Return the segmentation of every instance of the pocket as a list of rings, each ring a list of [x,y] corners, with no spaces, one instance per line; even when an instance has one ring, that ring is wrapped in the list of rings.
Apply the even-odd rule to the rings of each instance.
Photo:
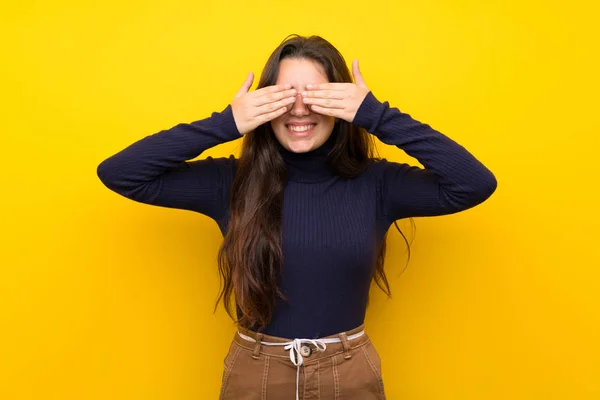
[[[351,350],[351,357],[347,359],[345,353],[341,352],[332,356],[333,392],[337,398],[347,400],[386,400],[383,391],[383,384],[379,368],[378,363],[368,342],[366,342]],[[333,398],[333,396],[323,398]]]
[[[375,371],[379,378],[382,378],[382,371],[381,360],[378,352],[371,341],[370,341],[366,344],[365,348],[367,355],[372,363],[375,369]]]
[[[363,352],[368,363],[370,368],[375,376],[377,380],[380,395],[382,399],[385,399],[384,387],[382,371],[381,359],[373,343],[369,339],[369,342],[363,346]]]
[[[219,399],[224,399],[225,393],[231,372],[234,366],[241,349],[233,340],[230,345],[229,349],[223,361],[223,370],[221,382],[221,386]]]
[[[236,341],[232,341],[230,345],[227,353],[223,361],[224,367],[224,371],[229,371],[233,367],[233,363],[234,363],[240,349],[240,347],[234,342]]]
[[[263,390],[266,390],[267,377],[269,366],[269,357],[261,353],[257,359],[252,357],[252,351],[242,347],[238,343],[233,343],[227,355],[224,360],[224,367],[220,398],[222,400],[257,400],[262,398]]]

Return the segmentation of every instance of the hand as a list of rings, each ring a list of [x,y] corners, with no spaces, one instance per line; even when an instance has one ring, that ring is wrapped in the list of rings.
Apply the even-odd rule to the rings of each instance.
[[[357,59],[354,59],[352,67],[352,71],[356,84],[352,83],[330,83],[307,85],[306,91],[302,93],[304,103],[309,105],[310,109],[315,112],[321,114],[340,118],[351,123],[354,119],[359,108],[369,91],[364,81],[360,72]]]
[[[251,71],[244,83],[231,102],[232,112],[238,131],[243,135],[253,130],[260,125],[266,122],[273,120],[286,112],[289,105],[295,102],[297,93],[295,89],[291,89],[291,84],[270,86],[249,92],[254,76]]]

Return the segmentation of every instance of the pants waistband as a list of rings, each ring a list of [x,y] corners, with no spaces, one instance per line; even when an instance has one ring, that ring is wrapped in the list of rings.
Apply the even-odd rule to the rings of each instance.
[[[316,339],[302,338],[289,339],[267,335],[239,327],[234,339],[241,347],[252,346],[252,357],[258,359],[261,353],[269,355],[273,357],[289,357],[292,364],[296,366],[296,400],[299,400],[299,376],[301,366],[324,357],[328,357],[338,353],[343,350],[345,359],[350,359],[352,356],[350,350],[366,343],[370,340],[364,330],[364,323],[359,326],[351,330]]]
[[[318,359],[330,356],[343,351],[348,354],[351,349],[358,347],[369,341],[369,337],[365,331],[365,325],[364,323],[350,330],[334,334],[316,339],[312,338],[286,338],[268,335],[253,331],[239,326],[237,331],[234,337],[234,341],[240,346],[252,351],[254,358],[258,358],[259,354],[263,354],[274,357],[286,358],[290,358],[290,348],[286,349],[284,345],[296,341],[300,341],[299,345],[308,347],[312,353],[308,356],[304,357],[304,364],[315,361]],[[319,346],[313,342],[318,342],[323,339],[337,339],[337,343],[326,343],[326,346]],[[262,343],[279,343],[282,345],[267,345]],[[353,339],[347,339],[353,336],[359,336]],[[251,340],[245,339],[243,336],[253,339]],[[360,336],[357,335],[362,332]]]

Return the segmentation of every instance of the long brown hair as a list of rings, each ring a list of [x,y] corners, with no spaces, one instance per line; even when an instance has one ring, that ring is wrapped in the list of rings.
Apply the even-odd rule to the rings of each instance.
[[[242,151],[237,167],[230,194],[230,222],[218,255],[218,264],[221,280],[221,288],[214,310],[222,299],[228,315],[235,320],[231,308],[232,293],[242,316],[237,322],[243,327],[263,330],[272,318],[275,301],[279,299],[286,300],[277,285],[283,259],[281,244],[282,203],[287,174],[283,156],[278,152],[277,141],[270,123],[265,123],[243,137]],[[262,72],[257,89],[276,84],[280,61],[286,58],[298,58],[316,61],[322,68],[330,82],[352,82],[352,77],[343,57],[333,45],[319,36],[302,37],[296,34],[286,37],[270,56]],[[375,146],[373,137],[362,128],[339,119],[335,125],[336,141],[328,157],[333,170],[342,178],[353,178],[362,173],[370,162],[380,159],[373,156]],[[386,232],[379,250],[376,267],[373,278],[380,289],[390,297],[391,293],[384,269],[384,261],[386,250]],[[410,257],[410,245],[395,221],[394,223],[407,245],[409,263]]]

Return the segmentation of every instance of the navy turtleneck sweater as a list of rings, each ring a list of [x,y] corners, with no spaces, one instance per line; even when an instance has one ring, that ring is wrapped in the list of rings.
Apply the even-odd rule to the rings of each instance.
[[[383,160],[374,162],[359,176],[353,179],[341,179],[328,169],[327,154],[335,142],[335,133],[320,147],[307,153],[293,153],[279,146],[288,170],[288,179],[284,191],[282,223],[283,276],[279,286],[289,301],[276,303],[272,321],[263,333],[289,338],[318,338],[354,328],[364,322],[370,283],[373,275],[378,250],[384,235],[394,221],[402,218],[451,214],[474,207],[484,201],[495,191],[497,183],[494,175],[466,149],[443,134],[380,101],[370,91],[359,109],[353,123],[364,128],[386,144],[397,146],[419,161],[425,168]],[[237,161],[233,156],[190,161],[209,148],[241,137],[234,122],[231,106],[202,120],[181,124],[145,137],[106,159],[98,166],[97,173],[102,182],[110,189],[132,200],[158,206],[190,210],[203,214],[215,220],[224,235],[229,221],[229,196]]]

